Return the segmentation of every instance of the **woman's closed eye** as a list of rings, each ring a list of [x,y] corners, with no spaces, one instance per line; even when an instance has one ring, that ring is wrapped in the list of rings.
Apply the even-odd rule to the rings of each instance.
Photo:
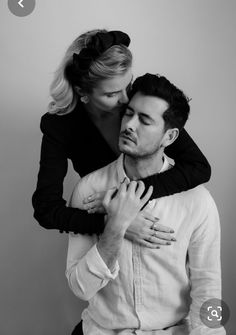
[[[131,116],[129,117],[133,116],[134,112],[129,109],[126,109],[124,115],[127,116]]]
[[[112,93],[108,93],[107,92],[106,97],[111,98],[116,97],[118,93],[116,92]]]

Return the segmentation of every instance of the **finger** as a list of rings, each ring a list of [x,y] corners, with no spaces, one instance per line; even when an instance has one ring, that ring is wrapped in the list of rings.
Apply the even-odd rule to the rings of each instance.
[[[102,214],[106,213],[104,207],[103,206],[92,208],[86,211],[90,214],[97,213],[104,213]]]
[[[101,202],[97,200],[93,200],[95,201],[84,204],[83,208],[86,210],[92,209],[94,207],[98,207],[96,206],[100,205]]]
[[[94,208],[92,208],[86,211],[90,214],[92,214],[98,211]]]
[[[128,190],[130,194],[135,194],[137,186],[137,181],[131,181],[128,185],[127,190]]]
[[[144,211],[140,211],[143,213],[143,218],[144,216],[145,220],[149,221],[150,228],[153,224],[154,223],[155,223],[159,221],[159,218],[158,218],[154,216],[150,213],[146,211],[142,210]]]
[[[174,236],[168,233],[162,233],[158,231],[155,231],[153,234],[153,229],[150,230],[150,235],[152,235],[153,237],[153,235],[158,238],[166,241],[171,241],[176,242],[176,239],[173,237]],[[154,234],[155,232],[155,236]]]
[[[136,190],[136,194],[140,199],[142,195],[145,190],[145,186],[143,182],[142,181],[138,181],[137,184]]]
[[[154,226],[154,230],[157,231],[158,231],[166,233],[174,233],[174,230],[171,228],[161,224],[160,223],[156,221]]]
[[[158,238],[154,236],[148,236],[145,240],[149,242],[157,245],[161,245],[165,246],[167,245],[171,245],[171,242],[170,241],[166,241]]]
[[[141,212],[143,213],[143,217],[146,219],[154,222],[154,221],[156,222],[160,221],[160,218],[154,215],[146,208],[144,208]]]
[[[151,196],[153,191],[153,186],[150,186],[147,192],[141,200],[142,206],[142,207],[147,203]]]
[[[154,244],[148,241],[141,239],[137,240],[137,242],[142,246],[147,247],[153,249],[160,249],[160,246]]]
[[[126,177],[122,183],[121,183],[119,188],[118,189],[117,195],[119,196],[121,194],[125,193],[127,190],[128,184],[127,179]]]
[[[111,200],[111,199],[113,195],[117,190],[115,189],[110,189],[106,191],[102,204],[105,206],[107,206]]]
[[[88,197],[83,200],[83,204],[86,204],[91,202],[95,200],[96,198],[96,193],[89,195]]]
[[[112,194],[112,198],[114,198],[116,195],[118,191],[118,188],[116,187],[112,187],[114,188],[110,188],[109,190],[113,190],[115,192]]]

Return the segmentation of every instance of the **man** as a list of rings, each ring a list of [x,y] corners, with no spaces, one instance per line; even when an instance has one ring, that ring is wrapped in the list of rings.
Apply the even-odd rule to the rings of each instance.
[[[164,148],[174,142],[186,122],[189,112],[188,101],[184,94],[164,77],[147,74],[135,81],[128,106],[122,120],[119,142],[119,148],[122,153],[118,160],[101,169],[96,171],[81,179],[75,189],[72,198],[71,206],[83,208],[83,199],[93,193],[107,190],[103,203],[107,216],[105,230],[99,238],[92,236],[70,235],[67,262],[67,276],[70,287],[79,298],[90,301],[82,316],[84,334],[135,334],[176,335],[225,334],[224,328],[210,329],[200,321],[200,308],[205,301],[211,298],[221,298],[220,248],[220,228],[218,214],[214,201],[204,186],[199,186],[192,190],[150,201],[152,187],[144,193],[144,184],[137,180],[172,167],[164,153]],[[124,238],[125,231],[144,206],[155,216],[159,217],[162,224],[172,227],[176,234],[176,243],[166,248],[157,249],[145,248]],[[155,226],[153,233],[155,239]]]

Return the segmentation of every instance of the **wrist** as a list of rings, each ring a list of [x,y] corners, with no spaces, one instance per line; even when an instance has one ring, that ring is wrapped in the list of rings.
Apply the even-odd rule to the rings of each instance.
[[[126,231],[128,226],[129,226],[129,222],[125,221],[125,220],[118,217],[108,217],[106,225],[106,229],[111,233],[115,235],[122,237],[122,236],[124,237]]]
[[[109,219],[108,218],[104,232],[107,235],[115,236],[119,239],[120,238],[124,238],[124,237],[126,230],[120,222],[119,220]]]

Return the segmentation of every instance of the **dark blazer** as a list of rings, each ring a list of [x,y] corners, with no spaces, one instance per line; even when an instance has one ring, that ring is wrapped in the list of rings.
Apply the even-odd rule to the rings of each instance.
[[[68,159],[70,159],[76,172],[78,172],[81,177],[108,164],[117,158],[117,157],[90,119],[82,104],[80,102],[74,111],[66,115],[54,115],[47,113],[42,116],[41,121],[41,130],[43,134],[41,150],[40,166],[37,185],[36,189],[33,195],[32,201],[34,209],[34,216],[41,226],[48,229],[56,229],[67,232],[72,231],[77,233],[86,234],[101,233],[104,228],[104,216],[101,214],[89,214],[83,210],[67,207],[66,202],[63,198],[63,182],[67,172],[68,164]],[[195,187],[200,184],[206,182],[210,179],[211,169],[207,160],[187,132],[183,129],[175,142],[165,149],[166,154],[175,160],[175,166],[171,169],[163,173],[154,175],[143,179],[146,187],[153,185],[154,188],[152,198],[156,198],[180,192]]]

